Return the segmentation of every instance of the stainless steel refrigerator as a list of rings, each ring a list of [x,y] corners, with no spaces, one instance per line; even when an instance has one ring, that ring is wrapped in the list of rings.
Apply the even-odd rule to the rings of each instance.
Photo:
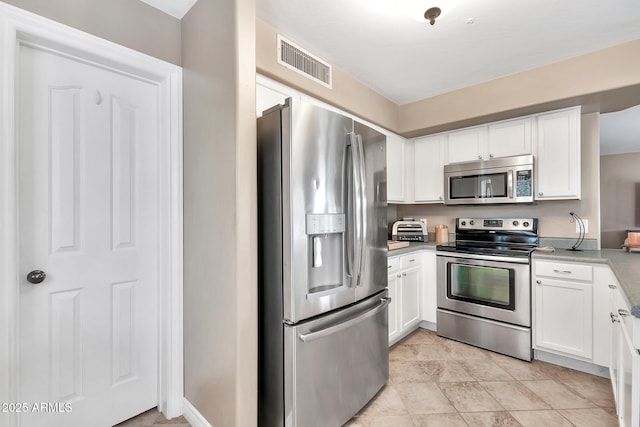
[[[259,426],[332,427],[344,424],[375,395],[388,380],[388,336],[386,182],[386,136],[349,118],[306,102],[289,99],[284,104],[266,111],[258,120],[259,247]]]

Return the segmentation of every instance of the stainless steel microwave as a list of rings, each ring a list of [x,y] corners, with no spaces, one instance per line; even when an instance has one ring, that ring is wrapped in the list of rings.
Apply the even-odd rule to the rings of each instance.
[[[444,166],[445,194],[445,205],[523,203],[534,203],[533,190],[534,160],[532,155],[495,158],[487,160],[450,164]]]

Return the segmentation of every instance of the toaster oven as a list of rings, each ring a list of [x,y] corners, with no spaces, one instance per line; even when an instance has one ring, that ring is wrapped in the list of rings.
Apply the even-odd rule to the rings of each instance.
[[[403,218],[403,220],[397,221],[393,224],[392,231],[392,240],[397,241],[409,241],[424,242],[428,241],[427,225],[425,220],[416,220],[412,218]]]

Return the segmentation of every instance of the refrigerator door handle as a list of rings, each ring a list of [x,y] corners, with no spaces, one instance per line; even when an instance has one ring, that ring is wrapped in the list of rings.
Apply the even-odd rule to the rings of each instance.
[[[356,220],[354,212],[353,205],[357,197],[354,191],[355,185],[355,175],[353,171],[355,166],[354,153],[354,149],[351,138],[351,134],[348,133],[345,150],[345,156],[349,156],[349,161],[345,162],[344,173],[343,172],[346,198],[345,199],[346,224],[345,233],[345,241],[346,275],[353,280],[348,284],[351,288],[355,273],[354,262],[355,252],[354,248],[356,239],[356,229],[355,224]]]
[[[351,132],[349,136],[351,151],[351,156],[352,166],[351,170],[353,183],[353,212],[349,212],[353,219],[354,230],[353,241],[353,247],[348,248],[349,254],[353,253],[353,260],[351,272],[351,276],[353,279],[353,284],[357,287],[360,278],[362,259],[362,214],[363,210],[362,189],[362,175],[361,158],[358,146],[358,139],[355,133]]]
[[[360,196],[359,194],[360,206],[359,218],[360,226],[360,237],[358,250],[359,254],[358,275],[361,276],[363,269],[363,264],[365,260],[365,256],[367,221],[367,217],[366,213],[367,209],[366,180],[366,166],[364,155],[364,148],[361,135],[356,135],[357,149],[357,153],[359,161],[358,174],[360,185]]]
[[[310,342],[328,336],[337,332],[348,328],[370,317],[374,316],[384,309],[392,300],[388,297],[380,298],[380,303],[375,307],[354,318],[345,321],[328,327],[327,328],[305,334],[298,334],[299,339],[304,342]]]

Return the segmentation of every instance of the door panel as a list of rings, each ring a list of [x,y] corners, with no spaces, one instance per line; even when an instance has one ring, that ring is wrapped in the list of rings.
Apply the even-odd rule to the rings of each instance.
[[[361,137],[364,155],[365,177],[364,189],[365,197],[365,209],[366,215],[364,237],[364,253],[362,261],[362,270],[360,282],[356,288],[356,300],[360,300],[385,289],[387,285],[387,241],[388,237],[387,218],[387,185],[386,162],[386,136],[360,123],[354,122],[354,132]]]
[[[19,214],[19,269],[21,276],[19,300],[19,362],[20,372],[19,397],[20,401],[68,404],[72,411],[63,413],[34,412],[22,415],[21,424],[31,426],[109,426],[157,405],[158,305],[158,182],[157,159],[158,129],[156,88],[151,84],[50,52],[21,45],[19,60],[20,71],[18,86]],[[47,276],[41,284],[28,283],[26,273],[36,269],[45,271]]]
[[[282,116],[283,199],[284,264],[290,268],[290,272],[285,270],[284,290],[285,296],[284,318],[296,322],[354,302],[354,294],[351,278],[347,276],[347,241],[349,214],[347,206],[348,176],[347,136],[352,131],[353,123],[351,119],[305,102],[292,100],[291,104],[283,109]]]
[[[388,379],[388,321],[386,293],[364,301],[354,306],[297,326],[285,326],[285,394],[285,426],[319,427],[343,425],[375,395]]]

